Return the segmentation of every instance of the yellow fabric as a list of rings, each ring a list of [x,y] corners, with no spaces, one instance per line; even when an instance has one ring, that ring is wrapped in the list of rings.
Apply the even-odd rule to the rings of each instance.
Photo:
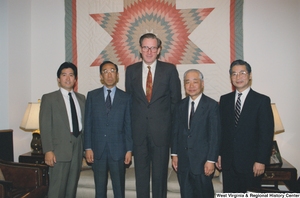
[[[6,181],[5,180],[5,179],[3,174],[0,168],[0,180]]]

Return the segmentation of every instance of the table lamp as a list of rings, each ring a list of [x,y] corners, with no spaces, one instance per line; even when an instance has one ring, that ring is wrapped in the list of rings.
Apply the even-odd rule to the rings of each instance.
[[[272,110],[274,119],[274,134],[284,133],[283,132],[285,131],[279,115],[277,108],[275,104],[276,103],[271,103]]]
[[[40,101],[39,99],[38,102],[29,102],[21,123],[20,128],[24,130],[26,132],[32,132],[33,137],[31,142],[32,154],[43,154],[42,148],[41,137],[40,139],[39,121]]]

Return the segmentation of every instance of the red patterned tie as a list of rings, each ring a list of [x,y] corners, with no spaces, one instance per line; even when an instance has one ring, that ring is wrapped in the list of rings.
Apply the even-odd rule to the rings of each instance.
[[[152,94],[152,77],[151,68],[152,67],[148,66],[148,72],[146,84],[146,97],[148,101],[149,102],[150,102]]]

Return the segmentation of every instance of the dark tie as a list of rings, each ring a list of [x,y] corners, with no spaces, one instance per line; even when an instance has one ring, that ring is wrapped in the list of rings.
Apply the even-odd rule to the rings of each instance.
[[[152,77],[151,68],[152,67],[148,66],[148,72],[146,84],[146,97],[148,101],[149,102],[150,102],[152,95]]]
[[[79,133],[79,128],[77,114],[75,106],[74,101],[70,92],[69,93],[69,98],[71,109],[72,118],[73,134],[76,137],[78,137]]]
[[[238,96],[235,107],[235,127],[237,126],[241,110],[241,100],[240,96],[241,98],[242,93],[238,93]]]
[[[192,101],[191,104],[190,119],[189,124],[189,128],[191,128],[191,123],[194,113],[194,101]]]
[[[106,112],[108,116],[109,113],[112,105],[111,104],[111,95],[110,97],[111,90],[107,90],[108,94],[107,95],[105,105],[106,103],[106,110],[107,108]]]

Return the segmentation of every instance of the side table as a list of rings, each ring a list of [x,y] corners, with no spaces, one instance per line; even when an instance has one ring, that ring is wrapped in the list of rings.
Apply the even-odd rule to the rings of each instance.
[[[266,184],[272,183],[277,190],[278,188],[278,182],[282,182],[286,185],[289,190],[293,191],[297,181],[297,169],[288,162],[283,158],[282,157],[283,164],[281,165],[270,165],[266,166],[265,171],[264,177],[262,179],[262,184],[268,183]]]
[[[19,162],[24,163],[40,164],[45,164],[44,157],[44,155],[42,154],[33,154],[30,152],[26,152],[28,153],[25,153],[19,156]]]

